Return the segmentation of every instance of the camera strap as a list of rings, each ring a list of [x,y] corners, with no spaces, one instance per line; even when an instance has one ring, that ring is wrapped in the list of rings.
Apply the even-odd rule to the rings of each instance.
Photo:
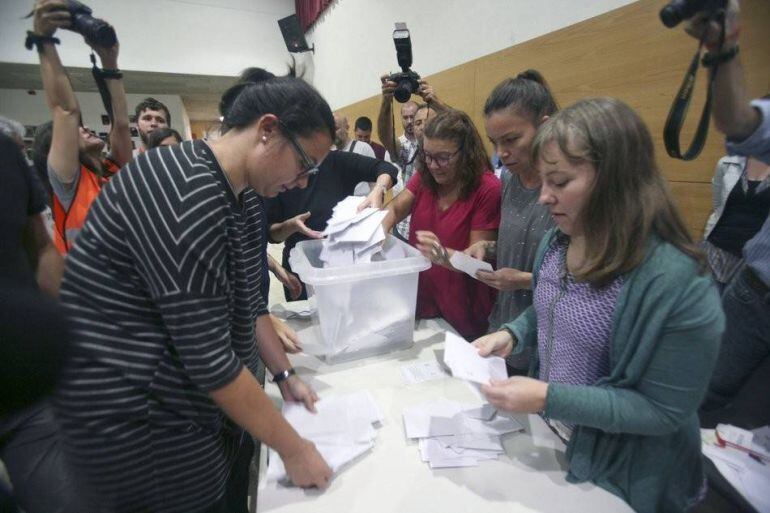
[[[111,124],[114,122],[114,115],[112,109],[112,101],[111,94],[107,86],[105,78],[101,70],[97,67],[94,53],[92,52],[90,56],[92,64],[92,74],[95,81]]]
[[[664,141],[667,154],[673,158],[688,161],[695,159],[701,152],[707,138],[713,97],[713,85],[717,70],[718,64],[709,70],[706,99],[696,133],[688,149],[682,155],[680,143],[680,135],[693,93],[697,73],[700,63],[706,32],[705,29],[697,49],[669,111],[664,130]],[[721,49],[725,38],[725,15],[723,10],[717,13],[714,19],[718,22],[720,27],[719,45]]]

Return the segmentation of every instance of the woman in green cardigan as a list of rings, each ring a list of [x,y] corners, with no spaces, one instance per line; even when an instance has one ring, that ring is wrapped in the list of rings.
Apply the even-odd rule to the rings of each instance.
[[[638,512],[681,512],[696,504],[705,492],[697,411],[714,366],[724,322],[718,294],[699,253],[676,210],[654,158],[653,142],[644,123],[630,107],[612,98],[586,99],[554,115],[540,129],[533,144],[533,156],[543,180],[540,201],[548,206],[557,226],[543,238],[534,264],[534,305],[500,330],[475,341],[481,355],[509,356],[528,346],[534,347],[529,377],[514,377],[487,385],[482,390],[491,404],[509,412],[539,413],[566,442],[569,465],[568,481],[591,481],[623,498]]]

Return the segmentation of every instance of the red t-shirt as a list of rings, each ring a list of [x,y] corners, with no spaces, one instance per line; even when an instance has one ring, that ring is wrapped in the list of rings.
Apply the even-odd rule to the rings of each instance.
[[[415,197],[411,212],[409,243],[416,246],[416,231],[432,231],[445,247],[461,251],[468,248],[471,230],[497,230],[500,224],[501,184],[492,172],[486,171],[483,175],[479,186],[467,199],[458,199],[444,212],[439,211],[436,195],[422,185],[419,171],[412,176],[406,187]],[[486,333],[490,313],[496,297],[496,291],[466,274],[446,269],[438,264],[419,274],[417,301],[417,318],[443,317],[464,337],[471,340]]]

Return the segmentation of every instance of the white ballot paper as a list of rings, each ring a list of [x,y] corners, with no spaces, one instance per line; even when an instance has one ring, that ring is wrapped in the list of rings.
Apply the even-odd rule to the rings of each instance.
[[[445,379],[448,377],[448,373],[441,367],[437,361],[433,360],[429,361],[423,361],[403,366],[399,368],[406,384],[417,384],[430,381]]]
[[[477,259],[465,254],[460,251],[455,251],[450,259],[450,262],[454,268],[464,272],[477,280],[476,274],[477,270],[494,271],[490,263]]]
[[[385,211],[370,207],[358,212],[358,207],[364,200],[360,197],[350,196],[337,203],[323,233],[328,237],[323,241],[322,250],[320,256],[326,267],[335,267],[353,265],[357,263],[370,263],[374,257],[382,252],[382,243],[385,239],[386,235],[382,227],[382,222],[387,214]]]
[[[373,424],[382,422],[384,416],[368,390],[344,395],[322,398],[316,404],[317,414],[310,413],[302,404],[292,403],[285,403],[282,409],[283,414],[287,421],[302,437],[311,440],[334,472],[339,471],[343,466],[371,449],[375,443],[377,432]],[[267,481],[285,481],[288,477],[282,461],[278,453],[271,449],[268,456]]]
[[[444,362],[450,369],[454,377],[481,384],[488,384],[492,379],[503,380],[507,378],[507,373],[504,359],[496,356],[481,357],[476,348],[460,337],[448,331],[445,336],[445,343]]]
[[[495,459],[504,452],[500,436],[504,434],[523,431],[523,426],[517,421],[511,418],[499,415],[489,416],[487,412],[492,406],[486,405],[480,408],[443,399],[429,403],[414,406],[405,410],[403,414],[406,438],[418,439],[418,445],[422,460],[434,468],[442,468],[476,466],[481,461]],[[487,420],[473,418],[478,416],[491,417]]]

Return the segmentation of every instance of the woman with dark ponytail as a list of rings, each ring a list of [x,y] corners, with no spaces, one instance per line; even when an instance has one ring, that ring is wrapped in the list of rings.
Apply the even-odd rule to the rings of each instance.
[[[140,154],[101,191],[79,236],[79,242],[69,254],[61,296],[71,320],[76,355],[65,369],[57,404],[71,458],[88,485],[94,511],[245,511],[249,461],[253,436],[280,453],[290,478],[299,486],[326,486],[332,472],[311,443],[301,438],[282,417],[253,377],[261,358],[287,401],[301,401],[312,411],[318,396],[294,373],[269,318],[266,300],[259,291],[262,248],[266,241],[260,196],[271,197],[294,187],[304,187],[330,149],[334,127],[331,110],[319,93],[302,80],[263,73],[253,82],[237,84],[224,95],[230,104],[224,120],[229,130],[215,142],[194,140]]]
[[[482,241],[471,246],[466,252],[477,258],[496,262],[494,272],[478,272],[479,279],[499,291],[489,321],[489,331],[496,331],[500,325],[514,318],[532,304],[531,275],[536,250],[540,241],[553,222],[546,207],[538,203],[541,180],[530,159],[531,145],[539,126],[557,111],[558,107],[543,76],[537,70],[527,70],[512,78],[508,78],[496,86],[486,101],[484,112],[487,135],[505,167],[501,176],[502,185],[501,219],[497,241]],[[527,354],[508,363],[524,371],[528,362]]]

